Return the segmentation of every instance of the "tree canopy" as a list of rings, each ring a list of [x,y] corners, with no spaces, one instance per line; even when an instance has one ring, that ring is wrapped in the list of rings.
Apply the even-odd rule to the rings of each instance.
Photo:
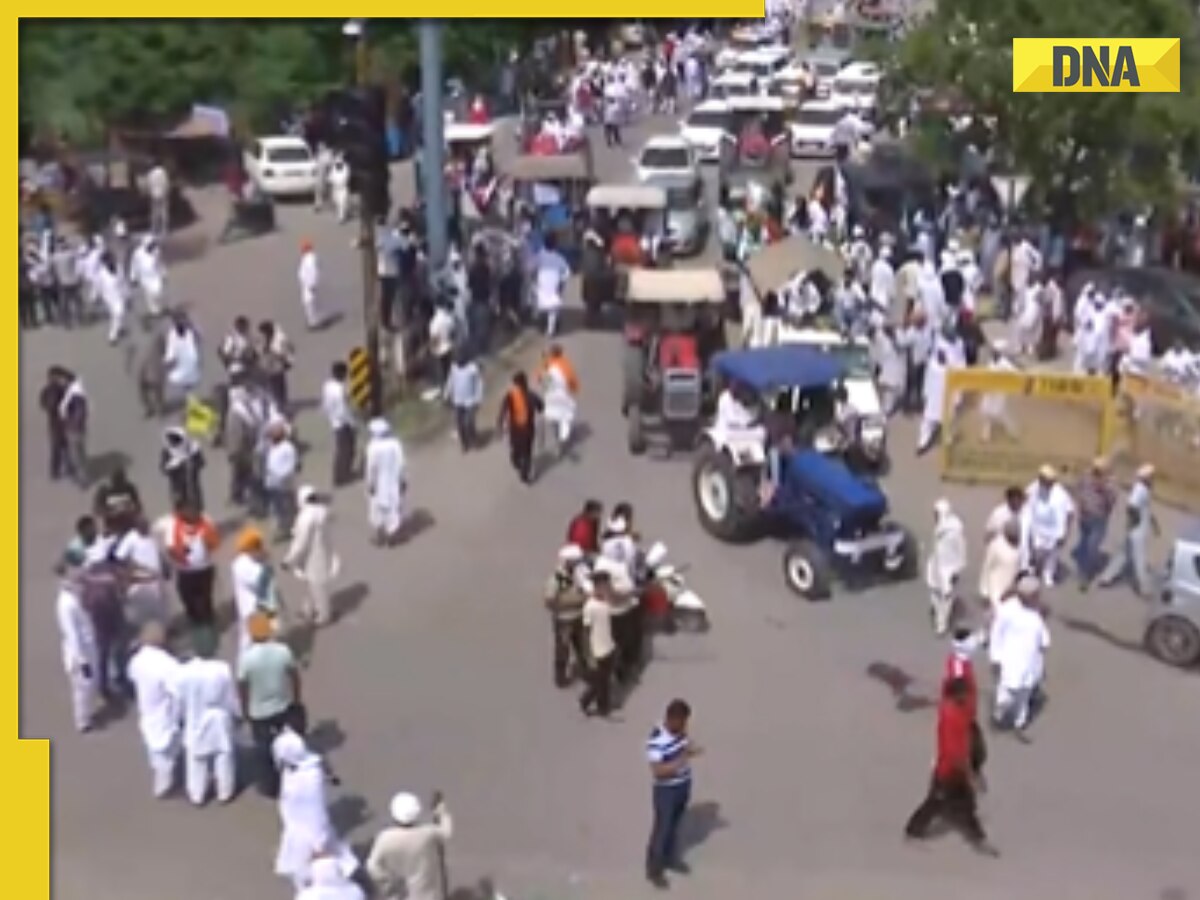
[[[1029,200],[1060,219],[1075,220],[1171,199],[1178,187],[1178,165],[1194,152],[1200,131],[1200,71],[1197,64],[1200,39],[1193,4],[1184,0],[1056,0],[1051,4],[1026,0],[942,0],[929,16],[906,36],[890,64],[899,101],[905,105],[917,93],[954,99],[975,116],[979,138],[1001,168],[1031,178]],[[1045,38],[1080,35],[1181,38],[1182,91],[1177,94],[1013,94],[1011,45],[1014,37]]]
[[[19,100],[22,131],[60,135],[80,142],[99,141],[107,128],[161,125],[186,112],[196,102],[225,106],[242,127],[264,127],[284,109],[308,102],[334,86],[348,82],[353,72],[353,56],[339,20],[23,20],[20,24],[19,61]],[[487,84],[507,52],[555,29],[555,23],[544,20],[507,20],[485,23],[455,20],[445,24],[446,72],[474,84]],[[412,21],[374,19],[367,25],[372,75],[375,80],[413,83],[416,73],[417,43]]]

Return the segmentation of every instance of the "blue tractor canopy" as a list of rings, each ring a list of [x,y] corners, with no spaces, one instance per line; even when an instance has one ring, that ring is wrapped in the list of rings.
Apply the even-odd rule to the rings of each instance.
[[[779,492],[776,510],[786,517],[791,511],[789,497],[803,496],[813,501],[838,521],[841,531],[876,527],[888,512],[887,498],[875,482],[861,478],[850,471],[841,461],[811,449],[800,449],[790,454],[785,463],[784,483],[793,489]]]
[[[834,356],[811,347],[796,345],[784,345],[775,347],[726,351],[715,355],[712,365],[714,372],[727,382],[740,383],[760,393],[773,390],[794,389],[804,390],[830,386],[837,382],[843,375],[842,363]]]

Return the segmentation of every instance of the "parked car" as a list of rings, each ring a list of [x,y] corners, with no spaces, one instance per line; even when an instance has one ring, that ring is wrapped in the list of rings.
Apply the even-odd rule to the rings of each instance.
[[[1120,267],[1103,269],[1079,269],[1072,273],[1065,286],[1067,296],[1073,300],[1085,284],[1091,282],[1099,290],[1107,294],[1117,290],[1135,297],[1149,315],[1155,353],[1163,353],[1177,339],[1182,340],[1191,350],[1200,350],[1200,278],[1184,272],[1160,267]]]
[[[1168,563],[1168,568],[1160,595],[1151,605],[1144,638],[1146,648],[1152,656],[1170,665],[1187,669],[1200,665],[1200,529],[1194,524],[1175,541]]]
[[[816,98],[827,98],[831,94],[833,82],[848,58],[848,52],[832,48],[822,48],[805,55],[802,61],[803,65],[812,73],[812,78],[814,91]]]
[[[244,156],[245,170],[250,181],[264,194],[271,197],[308,197],[314,193],[317,183],[317,164],[312,150],[304,139],[296,136],[268,136],[254,140],[246,150]]]
[[[728,104],[721,100],[706,100],[695,107],[688,117],[684,120],[681,130],[681,137],[694,148],[700,161],[707,163],[720,162],[723,144],[732,144],[733,136],[731,131],[733,116]]]
[[[869,120],[874,120],[878,105],[878,97],[882,80],[882,70],[873,62],[850,62],[834,78],[832,84],[831,97],[845,107],[853,109],[861,116]]]
[[[788,125],[790,141],[791,153],[794,158],[815,157],[830,157],[834,155],[835,149],[833,138],[836,127],[845,115],[845,110],[839,102],[829,99],[802,102]]]
[[[650,137],[635,160],[636,176],[640,183],[648,183],[654,176],[683,177],[700,178],[699,162],[696,151],[693,146],[685,137],[677,135]]]

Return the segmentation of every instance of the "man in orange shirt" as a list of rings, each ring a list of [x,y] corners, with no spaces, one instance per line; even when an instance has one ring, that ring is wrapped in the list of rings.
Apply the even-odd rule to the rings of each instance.
[[[553,426],[557,452],[561,455],[569,446],[577,410],[576,401],[579,390],[579,381],[575,371],[560,345],[554,344],[548,349],[540,377],[544,410],[543,415],[547,424]]]
[[[501,406],[497,427],[498,432],[508,431],[511,461],[521,481],[526,484],[533,483],[533,454],[537,416],[542,410],[542,399],[530,389],[525,373],[517,372]]]
[[[214,555],[219,543],[219,534],[213,522],[190,503],[179,503],[166,531],[167,547],[176,580],[176,588],[190,624],[194,627],[215,627],[215,616],[213,601],[214,575]]]
[[[910,817],[904,830],[909,839],[924,839],[935,819],[942,817],[959,827],[974,849],[987,855],[999,855],[988,841],[977,814],[972,759],[972,724],[975,712],[968,707],[970,688],[965,679],[955,678],[946,683],[938,710],[937,737],[937,753],[928,795]]]

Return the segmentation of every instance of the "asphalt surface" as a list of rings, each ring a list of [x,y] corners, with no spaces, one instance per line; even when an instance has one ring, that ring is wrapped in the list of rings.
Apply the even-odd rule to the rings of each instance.
[[[1048,709],[1034,727],[1032,746],[995,738],[983,815],[1003,858],[978,859],[953,835],[913,848],[900,839],[903,821],[924,793],[933,744],[932,698],[946,648],[929,633],[923,584],[894,585],[809,606],[790,596],[782,582],[779,544],[725,548],[702,533],[692,506],[688,459],[629,458],[619,411],[619,337],[576,333],[564,341],[582,379],[581,419],[586,423],[576,456],[552,467],[533,488],[517,484],[500,445],[463,458],[448,437],[412,453],[411,497],[429,524],[407,546],[388,552],[368,547],[365,500],[356,486],[336,494],[343,571],[336,624],[316,636],[303,682],[318,746],[327,751],[345,785],[333,794],[335,820],[358,846],[371,841],[394,790],[444,791],[457,825],[448,860],[458,900],[487,897],[476,885],[489,878],[510,900],[632,898],[652,895],[640,875],[650,807],[642,743],[670,697],[685,696],[695,709],[693,732],[708,752],[698,763],[687,841],[694,874],[674,892],[698,900],[732,897],[1055,898],[1178,900],[1200,896],[1196,843],[1197,679],[1157,665],[1138,650],[1143,611],[1127,592],[1054,592]],[[22,345],[22,735],[54,740],[54,887],[59,900],[251,900],[290,896],[290,886],[271,874],[279,826],[273,805],[248,792],[228,807],[196,810],[179,797],[157,803],[132,716],[83,737],[73,733],[53,618],[53,562],[90,498],[46,478],[47,447],[35,399],[45,365],[65,362],[83,375],[93,402],[92,451],[100,467],[125,456],[151,510],[165,510],[166,489],[156,469],[159,425],[141,419],[123,352],[106,347],[102,328],[79,333],[39,330]],[[664,540],[712,611],[712,633],[659,641],[646,676],[612,723],[584,720],[571,694],[550,686],[550,635],[539,594],[569,518],[587,497],[633,501],[643,535]],[[306,477],[327,485],[331,441],[313,402],[330,362],[357,343],[358,271],[350,227],[298,207],[283,210],[281,233],[206,252],[169,272],[171,296],[188,302],[211,351],[236,313],[278,320],[299,346],[292,393],[301,398]],[[976,537],[998,491],[942,487],[933,459],[913,460],[914,428],[900,421],[892,432],[896,470],[885,482],[896,516],[926,537],[934,498],[950,496]],[[325,333],[304,332],[295,273],[300,239],[315,239],[328,297],[347,317]],[[628,130],[628,152],[596,151],[604,179],[627,179],[630,154],[649,128]],[[212,454],[204,485],[210,499],[225,496],[225,460]],[[912,679],[907,702],[899,702],[880,670]],[[210,233],[219,228],[219,202],[200,196]],[[228,572],[223,565],[218,596],[228,600]],[[977,538],[970,547],[973,572],[983,553]]]

